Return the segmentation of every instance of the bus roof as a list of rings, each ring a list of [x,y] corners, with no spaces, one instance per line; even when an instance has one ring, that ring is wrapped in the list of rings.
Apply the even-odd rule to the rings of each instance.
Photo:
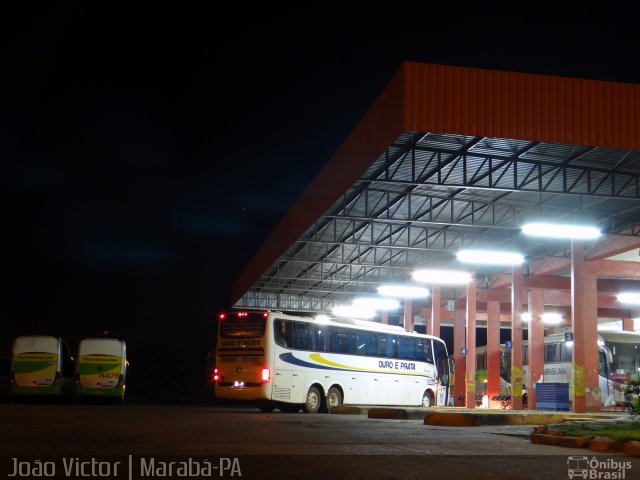
[[[396,325],[390,325],[372,321],[366,320],[347,318],[332,318],[324,320],[311,317],[294,315],[270,311],[269,314],[273,317],[302,321],[319,325],[327,325],[339,327],[353,326],[363,330],[392,333],[410,336],[434,338],[440,338],[430,335],[422,334],[415,332],[408,332],[401,327]]]
[[[640,343],[640,333],[628,331],[599,331],[598,335],[602,340],[626,343]],[[561,340],[564,341],[565,335],[565,331],[560,333],[556,333],[545,336],[545,343]]]

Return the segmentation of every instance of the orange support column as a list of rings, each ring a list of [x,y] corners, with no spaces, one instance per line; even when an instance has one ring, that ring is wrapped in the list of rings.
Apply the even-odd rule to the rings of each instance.
[[[487,384],[487,394],[490,402],[493,397],[500,394],[500,352],[499,348],[500,342],[500,303],[496,301],[489,301],[487,304],[487,358],[486,362],[488,383]]]
[[[388,324],[388,311],[382,311],[380,315],[381,317],[381,324]]]
[[[511,297],[512,303],[511,307],[512,315],[512,332],[511,369],[512,401],[511,406],[513,410],[520,410],[523,408],[522,393],[523,380],[522,363],[522,301],[524,281],[521,266],[514,266],[512,270],[512,284]]]
[[[425,321],[425,332],[427,335],[431,335],[431,323],[430,321],[431,311],[430,309],[425,307],[421,309],[421,315],[422,317]]]
[[[440,286],[433,285],[432,288],[432,293],[431,297],[432,301],[430,328],[431,335],[438,337],[440,336]]]
[[[465,346],[465,319],[466,315],[464,310],[456,309],[454,313],[454,346],[455,374],[454,392],[455,398],[455,406],[464,406],[466,370],[466,363],[465,358],[461,351]]]
[[[531,411],[536,408],[536,396],[535,383],[539,381],[544,373],[544,325],[541,318],[544,311],[544,290],[539,288],[533,288],[530,293],[530,308],[531,316],[528,327],[528,350],[527,354],[529,371],[528,390],[528,407]]]
[[[623,320],[623,331],[633,331],[634,329],[634,322],[633,318],[629,317],[624,317]]]
[[[467,287],[466,322],[466,382],[465,407],[472,408],[476,407],[475,385],[476,381],[475,377],[476,367],[476,282],[474,276]]]
[[[404,302],[404,327],[405,331],[409,332],[413,332],[413,302],[411,298],[406,298]]]
[[[595,274],[588,272],[584,259],[584,247],[582,241],[572,240],[571,272],[572,306],[572,326],[574,339],[573,356],[573,411],[579,413],[596,412],[601,410],[598,363],[597,328],[597,280]]]

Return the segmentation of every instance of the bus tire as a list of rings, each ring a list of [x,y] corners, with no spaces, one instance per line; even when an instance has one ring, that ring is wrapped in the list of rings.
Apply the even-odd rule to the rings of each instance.
[[[423,395],[421,405],[422,407],[426,407],[428,408],[433,406],[434,405],[434,401],[433,394],[429,391],[425,391]]]
[[[336,387],[331,387],[328,391],[326,401],[328,412],[330,413],[332,407],[337,406],[341,406],[343,401],[341,391]]]
[[[305,413],[318,413],[323,406],[323,398],[319,389],[315,386],[311,386],[308,390],[304,406]]]

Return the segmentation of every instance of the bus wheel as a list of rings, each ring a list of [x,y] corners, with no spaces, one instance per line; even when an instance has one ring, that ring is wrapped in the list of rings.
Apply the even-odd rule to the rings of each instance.
[[[335,387],[331,387],[328,392],[327,397],[327,403],[328,411],[330,412],[332,407],[342,405],[342,397],[341,393],[339,389]]]
[[[275,409],[275,405],[270,405],[266,404],[264,405],[259,405],[258,407],[261,412],[266,413],[271,413]]]
[[[433,395],[429,391],[425,391],[422,398],[422,407],[432,407],[434,403]]]
[[[305,412],[310,413],[318,413],[322,406],[322,396],[318,388],[314,386],[311,386],[308,391],[305,402],[304,407]]]

